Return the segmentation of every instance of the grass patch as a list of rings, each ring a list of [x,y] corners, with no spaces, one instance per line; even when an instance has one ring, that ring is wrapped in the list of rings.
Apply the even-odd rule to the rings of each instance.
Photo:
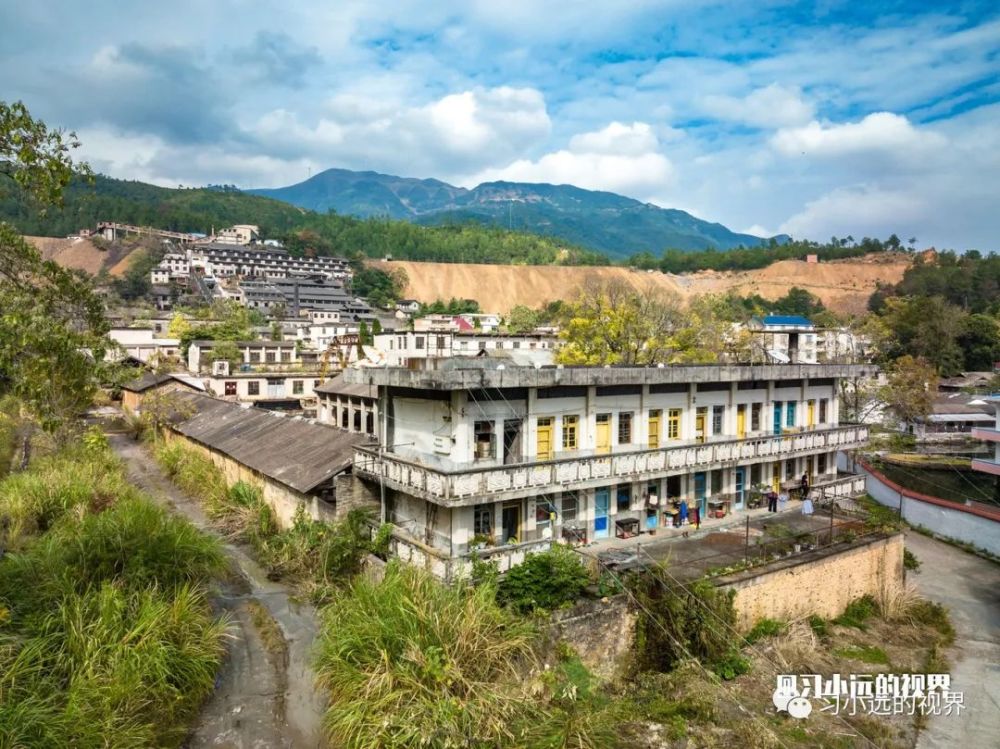
[[[216,542],[142,497],[125,479],[123,469],[102,440],[92,437],[83,445],[35,460],[30,470],[0,481],[0,514],[13,520],[15,546],[0,562],[0,746],[52,746],[109,747],[180,746],[188,732],[188,725],[211,690],[222,658],[225,622],[214,618],[207,597],[207,585],[223,568],[223,556]]]
[[[861,645],[853,645],[834,650],[834,655],[871,664],[884,665],[889,665],[889,659],[886,653],[880,648],[875,646]]]
[[[876,600],[870,595],[866,595],[849,603],[842,615],[834,619],[833,623],[843,626],[866,630],[865,621],[878,613],[879,609]]]
[[[312,520],[301,505],[297,510],[291,527],[282,531],[259,486],[243,481],[228,486],[222,472],[210,459],[193,449],[175,441],[158,443],[154,448],[154,455],[166,473],[184,492],[198,499],[220,530],[249,545],[272,579],[285,579],[299,584],[313,601],[322,602],[330,598],[338,586],[343,585],[361,570],[364,557],[370,553],[384,553],[392,526],[385,525],[372,537],[368,514],[359,510],[350,512],[344,519],[335,523],[325,523]]]
[[[745,641],[749,644],[753,644],[762,639],[779,635],[787,628],[787,623],[766,618],[758,621],[754,626],[744,637]]]
[[[903,564],[905,570],[915,571],[920,568],[921,564],[918,558],[908,548],[904,548]]]
[[[827,621],[818,615],[811,615],[808,620],[809,625],[814,634],[818,637],[823,638],[828,636],[829,630]]]

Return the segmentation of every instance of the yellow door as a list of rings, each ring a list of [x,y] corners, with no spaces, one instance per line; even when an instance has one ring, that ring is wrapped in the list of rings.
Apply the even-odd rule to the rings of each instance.
[[[781,461],[776,461],[773,465],[772,469],[773,473],[772,478],[772,486],[775,492],[780,491],[781,487],[781,478],[783,465]]]
[[[659,410],[649,411],[648,426],[648,443],[650,448],[658,448],[660,444],[660,429],[661,413]]]
[[[699,409],[696,415],[696,438],[698,442],[705,442],[706,436],[706,413],[704,413],[703,409]]]
[[[553,456],[553,420],[550,416],[545,418],[539,418],[537,422],[536,455],[538,460],[550,460]]]
[[[738,405],[737,410],[737,422],[736,426],[737,430],[737,437],[741,439],[745,437],[746,431],[746,405]]]
[[[596,437],[595,446],[597,452],[609,452],[611,445],[611,418],[610,414],[597,414],[596,419]]]
[[[815,400],[809,400],[807,403],[807,426],[811,428],[815,425]]]

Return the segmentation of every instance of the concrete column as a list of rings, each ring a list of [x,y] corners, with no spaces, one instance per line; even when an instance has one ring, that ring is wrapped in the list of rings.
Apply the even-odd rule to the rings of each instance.
[[[648,413],[647,409],[648,395],[648,385],[641,385],[640,398],[638,410],[635,417],[637,423],[633,424],[633,438],[637,446],[647,446],[649,433],[648,426]]]
[[[736,408],[737,384],[734,380],[730,385],[729,398],[726,413],[724,420],[724,433],[727,435],[735,436],[737,431],[736,426]]]
[[[688,392],[687,405],[684,413],[682,417],[682,439],[695,439],[695,433],[697,402],[697,385],[691,382],[688,387]],[[706,424],[706,432],[708,428],[708,424]]]

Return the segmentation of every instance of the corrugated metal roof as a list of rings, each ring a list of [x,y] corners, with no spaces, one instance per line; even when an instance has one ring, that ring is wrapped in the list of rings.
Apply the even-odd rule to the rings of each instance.
[[[241,405],[195,393],[180,393],[178,412],[185,413],[185,406],[194,408],[194,415],[174,424],[174,430],[302,493],[307,493],[351,465],[354,446],[370,441],[367,436],[345,432],[297,418],[282,416],[273,412]]]
[[[152,372],[147,372],[140,377],[122,385],[122,389],[131,392],[143,392],[156,386],[172,380],[178,381],[187,386],[196,389],[204,391],[205,387],[203,383],[195,377],[182,373],[167,373],[159,374]]]

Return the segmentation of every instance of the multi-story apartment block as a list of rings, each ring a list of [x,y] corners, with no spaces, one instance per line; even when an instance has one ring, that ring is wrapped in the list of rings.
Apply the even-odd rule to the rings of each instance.
[[[300,344],[293,341],[238,341],[234,343],[240,354],[241,361],[231,366],[234,371],[276,371],[307,368],[315,365],[317,361],[317,352],[304,352]],[[187,354],[187,367],[193,374],[213,371],[214,357],[210,354],[218,342],[211,340],[197,340],[190,343]]]
[[[391,366],[415,366],[423,360],[440,358],[463,357],[472,357],[504,351],[535,352],[542,355],[543,363],[551,363],[551,356],[560,343],[556,337],[548,334],[494,334],[448,331],[432,332],[400,331],[391,334],[387,333],[374,336],[374,347],[383,354],[385,363]]]
[[[683,499],[707,518],[710,507],[744,510],[752,487],[797,485],[805,473],[815,489],[837,496],[864,492],[863,480],[837,475],[836,452],[864,445],[868,427],[840,423],[838,380],[863,374],[864,367],[848,365],[754,365],[638,367],[513,367],[487,358],[456,361],[438,369],[350,368],[344,372],[344,382],[378,389],[379,445],[355,449],[354,473],[381,503],[384,518],[395,526],[394,549],[398,556],[420,562],[448,579],[469,563],[471,550],[478,545],[504,569],[555,539],[598,542],[626,529],[654,529],[668,522],[668,512]]]

